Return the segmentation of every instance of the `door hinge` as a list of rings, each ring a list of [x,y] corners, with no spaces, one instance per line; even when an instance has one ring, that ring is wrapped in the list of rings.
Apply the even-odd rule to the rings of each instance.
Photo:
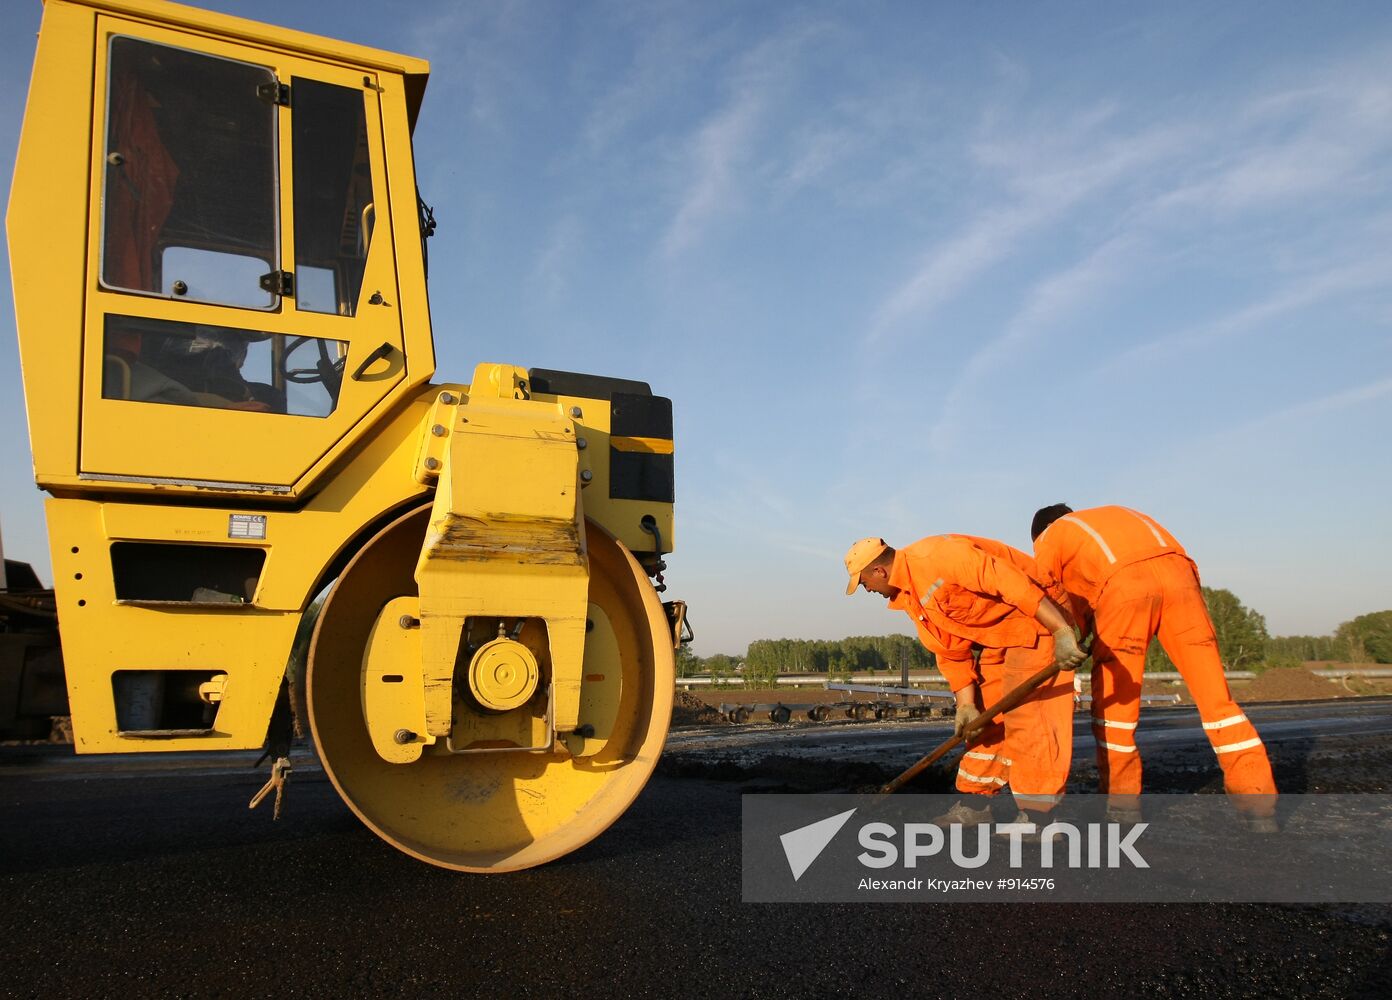
[[[266,102],[285,107],[289,107],[291,103],[291,89],[289,85],[275,80],[270,82],[259,84],[256,89],[257,96]]]
[[[261,288],[272,295],[285,296],[294,296],[294,275],[292,271],[276,270],[260,276],[259,283]]]

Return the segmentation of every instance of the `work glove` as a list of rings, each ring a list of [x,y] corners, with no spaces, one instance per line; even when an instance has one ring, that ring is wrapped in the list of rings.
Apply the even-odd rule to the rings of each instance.
[[[1054,645],[1054,662],[1062,670],[1073,670],[1087,658],[1087,653],[1079,645],[1072,626],[1066,626],[1053,633]]]
[[[982,714],[973,703],[967,702],[960,702],[956,705],[954,736],[961,736],[967,727]]]

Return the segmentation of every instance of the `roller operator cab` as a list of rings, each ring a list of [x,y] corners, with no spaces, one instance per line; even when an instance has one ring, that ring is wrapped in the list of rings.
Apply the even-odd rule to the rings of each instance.
[[[306,728],[335,787],[364,823],[393,845],[431,863],[464,870],[505,871],[553,859],[598,835],[638,795],[660,753],[669,717],[679,603],[662,604],[652,582],[673,542],[672,406],[640,382],[484,363],[467,384],[435,384],[424,247],[429,215],[415,189],[411,134],[429,70],[421,60],[151,0],[47,0],[6,221],[35,477],[44,491],[75,746],[87,753],[288,748],[291,721]],[[291,647],[313,625],[303,670]]]

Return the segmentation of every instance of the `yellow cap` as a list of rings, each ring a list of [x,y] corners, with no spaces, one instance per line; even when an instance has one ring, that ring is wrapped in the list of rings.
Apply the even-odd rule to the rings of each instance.
[[[888,546],[883,538],[872,537],[859,540],[848,549],[844,560],[849,576],[849,583],[846,591],[847,595],[854,594],[858,586],[861,572],[875,560]]]

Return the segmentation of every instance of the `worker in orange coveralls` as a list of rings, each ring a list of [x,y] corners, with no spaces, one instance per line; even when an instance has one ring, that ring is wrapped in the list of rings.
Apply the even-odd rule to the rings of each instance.
[[[1030,557],[998,542],[958,534],[928,537],[898,551],[879,538],[862,539],[851,546],[844,559],[849,576],[848,595],[860,587],[887,598],[891,608],[905,611],[914,622],[921,641],[938,657],[939,668],[957,696],[957,732],[978,716],[980,693],[972,667],[971,645],[1001,651],[1001,685],[1008,692],[1051,663],[1071,671],[1085,658],[1067,616],[1022,567],[1033,568]],[[1008,779],[1023,821],[1040,823],[1062,796],[1071,760],[1072,724],[1071,680],[1058,674],[1006,716],[1004,750],[1010,762]]]
[[[955,785],[963,797],[935,821],[974,825],[993,820],[988,799],[1010,783],[1011,758],[1006,743],[1008,723],[1006,719],[997,719],[976,731],[969,746],[960,759]],[[960,653],[936,647],[936,642],[930,636],[926,643],[935,652],[940,671],[948,678],[957,698],[956,731],[957,735],[983,711],[989,710],[1005,692],[1004,674],[1005,649],[984,647],[975,643],[970,646],[970,662],[960,659]],[[996,558],[1008,560],[1037,583],[1038,571],[1031,558],[1022,552],[996,540],[971,536],[959,536],[984,549]],[[1047,595],[1072,615],[1073,622],[1080,622],[1087,610],[1058,586]],[[1076,710],[1078,680],[1074,674],[1074,705]],[[1061,710],[1057,719],[1051,718],[1051,724],[1062,724]],[[1016,739],[1030,739],[1027,734]]]
[[[1143,770],[1135,742],[1146,650],[1156,635],[1188,686],[1225,777],[1225,787],[1253,830],[1273,832],[1276,788],[1266,750],[1254,726],[1231,697],[1219,656],[1215,633],[1202,596],[1196,566],[1174,536],[1145,514],[1120,506],[1105,506],[1076,512],[1061,503],[1037,511],[1031,527],[1037,565],[1047,582],[1057,582],[1092,608],[1095,625],[1092,709],[1101,790],[1112,795],[1114,813],[1138,812]]]

